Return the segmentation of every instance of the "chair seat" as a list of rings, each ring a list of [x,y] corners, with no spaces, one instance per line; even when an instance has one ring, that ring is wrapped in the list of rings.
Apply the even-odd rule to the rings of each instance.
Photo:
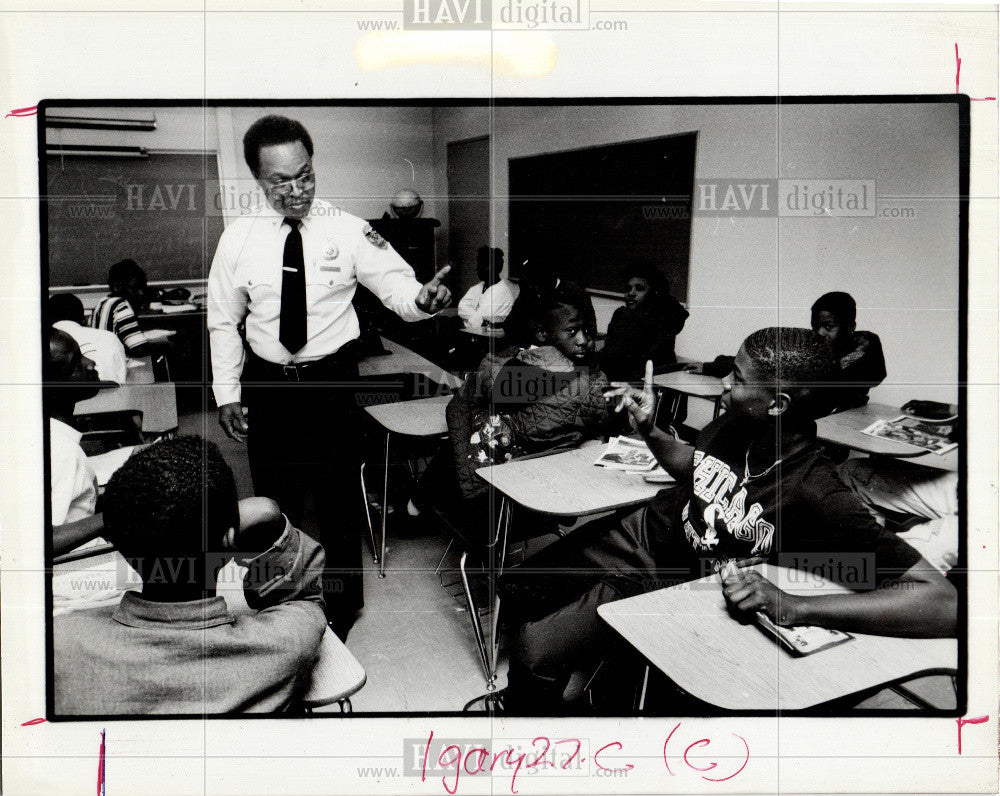
[[[300,700],[301,706],[307,710],[336,703],[348,698],[357,692],[365,685],[367,678],[365,670],[343,643],[328,627],[322,639],[319,656],[313,669],[309,687]]]

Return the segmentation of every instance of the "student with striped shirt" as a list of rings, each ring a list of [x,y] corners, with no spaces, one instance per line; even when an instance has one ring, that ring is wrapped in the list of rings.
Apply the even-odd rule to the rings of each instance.
[[[143,269],[130,259],[126,259],[113,264],[108,273],[109,295],[101,300],[95,308],[91,317],[91,327],[113,332],[121,341],[129,357],[141,358],[154,353],[152,344],[147,338],[136,316],[136,311],[146,305],[147,278]]]

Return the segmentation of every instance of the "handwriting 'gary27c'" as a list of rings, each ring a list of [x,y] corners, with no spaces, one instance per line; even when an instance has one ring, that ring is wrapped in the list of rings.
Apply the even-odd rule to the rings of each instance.
[[[517,795],[517,779],[522,772],[530,773],[543,768],[552,775],[566,770],[577,772],[588,762],[582,740],[575,738],[550,739],[546,736],[535,736],[528,751],[517,751],[510,745],[494,753],[483,746],[474,746],[465,750],[455,744],[444,746],[435,759],[430,756],[434,735],[431,730],[424,750],[421,780],[426,782],[429,757],[431,766],[448,770],[440,779],[446,793],[457,794],[462,776],[493,775],[499,765],[501,773],[510,773],[510,792]],[[708,747],[713,743],[710,737],[702,737],[691,740],[679,732],[682,722],[677,722],[664,739],[662,756],[665,772],[670,776],[677,776],[679,771],[685,770],[711,782],[721,782],[733,779],[745,769],[750,759],[749,745],[743,737],[735,733],[726,734],[735,739],[736,752],[727,751],[722,757],[728,770],[721,769],[718,763],[708,759]],[[635,767],[631,762],[613,766],[610,760],[621,761],[624,749],[622,742],[612,741],[599,747],[588,760],[598,769],[612,774],[629,772]],[[564,754],[557,757],[553,754],[557,749]],[[694,732],[691,737],[702,734]]]

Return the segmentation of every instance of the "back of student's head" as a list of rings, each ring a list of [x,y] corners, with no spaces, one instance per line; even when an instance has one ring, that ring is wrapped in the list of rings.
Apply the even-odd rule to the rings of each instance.
[[[202,553],[218,549],[227,530],[238,525],[237,491],[233,474],[216,445],[198,436],[180,436],[153,445],[133,455],[113,474],[103,496],[105,535],[128,560],[150,561],[159,558],[198,558]]]
[[[503,250],[494,247],[482,246],[477,251],[477,275],[481,280],[492,282],[499,278],[499,274],[503,267],[504,259]]]
[[[110,289],[113,294],[118,294],[122,292],[131,280],[136,279],[142,282],[146,282],[146,273],[133,259],[124,259],[115,263],[109,268],[108,277],[108,284]]]
[[[857,306],[853,297],[846,292],[834,291],[823,295],[812,304],[811,312],[814,320],[818,313],[825,312],[829,313],[846,325],[852,325],[856,322]]]
[[[84,321],[84,310],[82,302],[76,295],[68,293],[62,293],[50,296],[47,302],[45,312],[45,321],[47,325],[62,321],[71,321],[82,325]]]
[[[829,411],[827,389],[837,376],[838,366],[831,346],[809,329],[785,327],[770,327],[756,331],[745,339],[743,348],[754,367],[753,377],[761,383],[774,386],[776,392],[785,392],[792,399],[790,412],[784,419],[821,417]]]

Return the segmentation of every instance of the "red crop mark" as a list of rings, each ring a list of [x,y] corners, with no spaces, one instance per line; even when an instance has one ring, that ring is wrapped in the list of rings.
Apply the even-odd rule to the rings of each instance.
[[[22,723],[20,726],[32,726],[47,722],[47,719],[40,717],[41,718],[36,718]]]
[[[956,88],[956,93],[960,93],[960,73],[962,61],[959,55],[959,49],[956,41],[955,46],[956,72],[955,82]],[[976,98],[970,97],[970,101],[995,101],[996,97],[989,97]]]
[[[105,769],[106,735],[106,730],[102,729],[101,734],[101,742],[99,752],[99,756],[97,780],[97,796],[106,796]]]
[[[5,118],[11,117],[22,118],[33,116],[37,114],[37,106],[30,106],[25,108],[13,109],[5,115]]]
[[[960,718],[956,719],[958,736],[958,754],[962,755],[962,729],[965,724],[979,724],[987,722],[990,719],[988,715],[987,715],[966,719]]]

